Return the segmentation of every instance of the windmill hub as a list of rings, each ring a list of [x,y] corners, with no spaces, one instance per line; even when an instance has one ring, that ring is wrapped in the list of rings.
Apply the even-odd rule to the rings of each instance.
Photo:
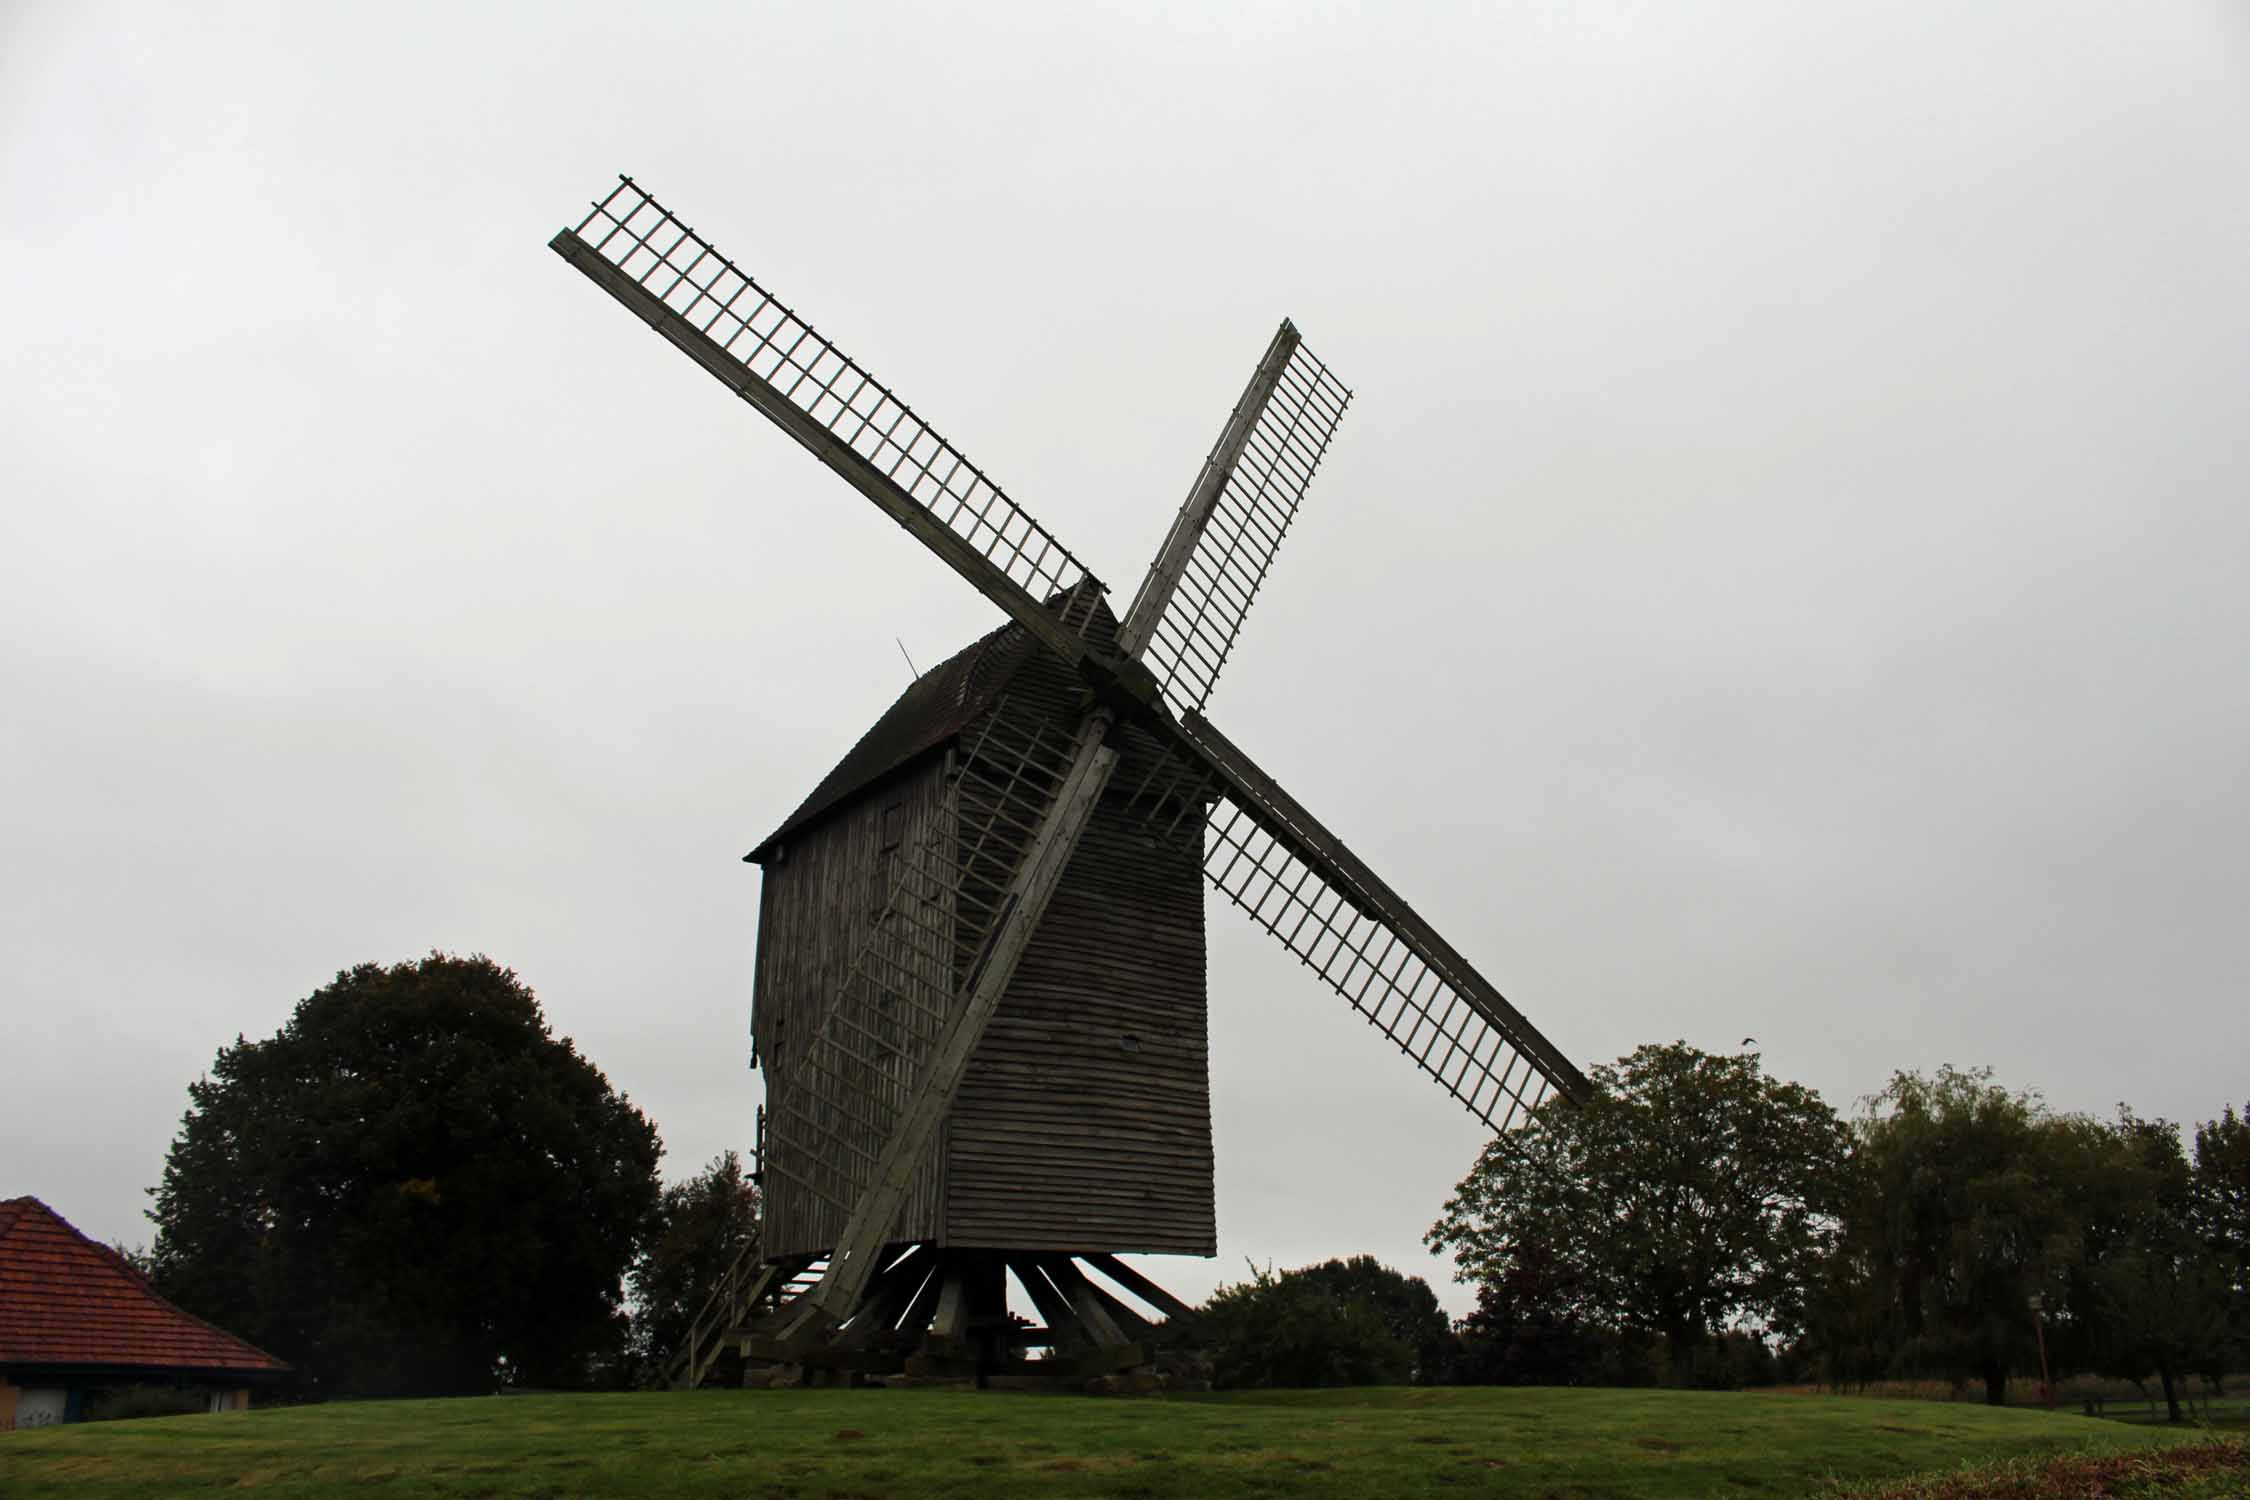
[[[1373,871],[1201,713],[1351,396],[1284,320],[1256,367],[1122,619],[1076,557],[902,400],[630,180],[624,179],[551,248],[803,446],[1001,609],[1008,623],[920,676],[749,858],[762,868],[752,1052],[767,1084],[757,1146],[765,1192],[758,1260],[731,1268],[673,1360],[670,1380],[698,1384],[727,1346],[778,1369],[928,1374],[1130,1370],[1192,1323],[1193,1312],[1121,1259],[1120,1251],[1215,1254],[1202,888],[1206,881],[1264,927],[1433,1081],[1497,1131],[1555,1092],[1578,1098],[1586,1082],[1567,1058]],[[1030,1325],[1007,1312],[1011,1277],[1044,1320]]]

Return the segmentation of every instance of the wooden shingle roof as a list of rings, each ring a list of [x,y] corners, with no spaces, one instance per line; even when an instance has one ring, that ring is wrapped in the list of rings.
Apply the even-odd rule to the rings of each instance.
[[[917,678],[782,823],[745,857],[746,862],[765,863],[787,839],[869,788],[948,745],[993,704],[1039,648],[1029,631],[1012,623],[999,627]],[[1086,638],[1102,648],[1112,649],[1117,623],[1104,601],[1097,604]]]
[[[288,1364],[174,1306],[157,1293],[150,1281],[113,1250],[86,1237],[36,1197],[0,1200],[0,1366],[85,1366],[258,1375],[286,1373]]]

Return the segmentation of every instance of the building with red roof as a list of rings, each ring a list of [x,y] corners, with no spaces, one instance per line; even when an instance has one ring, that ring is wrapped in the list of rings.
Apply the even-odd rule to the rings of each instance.
[[[188,1393],[211,1411],[245,1408],[251,1386],[286,1375],[286,1363],[172,1305],[119,1253],[86,1237],[36,1197],[0,1200],[0,1431],[77,1420],[84,1415],[89,1399],[118,1388],[157,1385]]]

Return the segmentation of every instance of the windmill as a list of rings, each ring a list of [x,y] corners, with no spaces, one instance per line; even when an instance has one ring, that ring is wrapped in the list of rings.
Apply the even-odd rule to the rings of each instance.
[[[1145,1360],[1152,1326],[1116,1289],[1169,1316],[1188,1309],[1116,1256],[1123,1251],[1215,1252],[1204,990],[1203,882],[1244,910],[1473,1116],[1502,1132],[1554,1090],[1576,1098],[1586,1082],[1569,1060],[1348,847],[1202,714],[1350,395],[1286,320],[1267,347],[1122,619],[1095,575],[914,410],[627,177],[551,248],[826,464],[1004,612],[1003,626],[918,679],[751,858],[763,868],[753,1052],[767,1084],[758,1151],[766,1190],[761,1264],[733,1269],[674,1361],[675,1383],[696,1384],[726,1338],[753,1356],[841,1368],[931,1370],[965,1359],[988,1371],[1025,1347],[1073,1347],[1083,1368],[1123,1368]],[[1046,1321],[1024,1329],[1005,1310],[1011,1274]]]

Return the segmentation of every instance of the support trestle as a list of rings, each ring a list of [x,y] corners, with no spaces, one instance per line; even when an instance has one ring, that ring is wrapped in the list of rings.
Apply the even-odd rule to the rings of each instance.
[[[768,1284],[776,1290],[748,1323],[730,1331],[744,1358],[746,1384],[936,1384],[1112,1390],[1153,1390],[1193,1386],[1209,1376],[1194,1351],[1199,1327],[1193,1308],[1107,1253],[939,1247],[917,1244],[888,1247],[849,1315],[825,1333],[793,1328],[793,1289],[806,1289],[818,1278],[815,1260],[777,1263]],[[1019,1285],[1040,1317],[1036,1324],[1009,1312],[1009,1278]]]

